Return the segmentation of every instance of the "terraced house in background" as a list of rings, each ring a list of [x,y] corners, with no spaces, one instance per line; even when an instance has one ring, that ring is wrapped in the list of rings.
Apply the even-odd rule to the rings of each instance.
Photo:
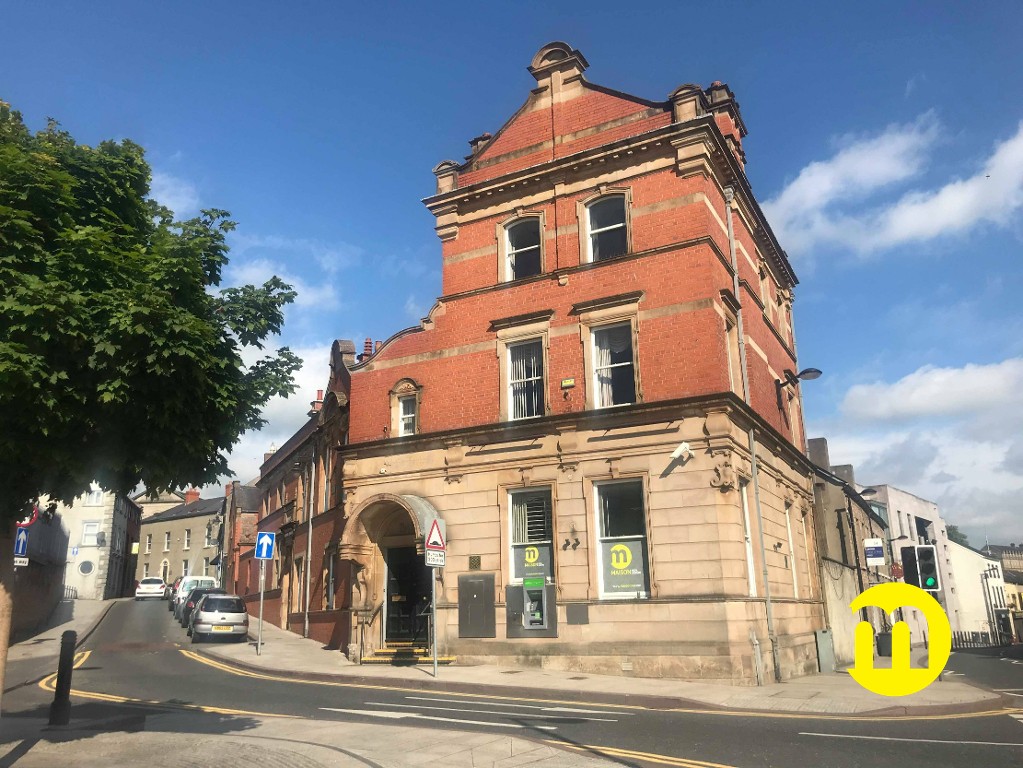
[[[496,133],[474,137],[468,159],[436,165],[436,191],[427,201],[441,244],[443,292],[424,321],[354,355],[352,342],[335,343],[325,398],[315,403],[308,423],[264,464],[259,529],[279,531],[280,552],[270,572],[282,622],[364,659],[402,642],[425,642],[430,579],[437,578],[439,645],[462,661],[533,663],[550,668],[753,684],[817,671],[815,632],[825,626],[814,538],[812,468],[806,458],[792,316],[795,276],[746,179],[745,125],[734,95],[724,83],[679,86],[663,102],[636,97],[587,81],[585,56],[563,43],[551,43],[533,57],[525,102]],[[447,523],[447,565],[435,572],[423,564],[425,525],[435,516]],[[254,590],[254,564],[241,558],[237,588]]]
[[[192,575],[219,577],[220,535],[224,498],[200,499],[198,490],[190,490],[185,493],[185,502],[142,519],[137,569],[134,578],[161,577],[169,583],[179,576]]]

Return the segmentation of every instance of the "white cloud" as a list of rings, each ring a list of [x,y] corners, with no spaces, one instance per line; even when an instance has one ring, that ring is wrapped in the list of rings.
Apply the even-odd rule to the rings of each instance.
[[[413,295],[409,295],[405,301],[404,308],[406,315],[412,320],[418,322],[426,315],[426,308]]]
[[[854,463],[857,481],[867,484],[887,483],[936,502],[947,522],[963,526],[975,543],[987,534],[993,542],[1023,540],[1023,515],[1019,515],[1023,491],[1023,446],[1018,436],[1023,432],[1023,357],[988,365],[969,364],[958,368],[926,366],[894,382],[880,382],[850,387],[840,405],[843,418],[841,426],[811,425],[811,433],[827,436],[833,463]]]
[[[268,423],[262,430],[244,434],[229,456],[229,465],[235,474],[234,478],[246,483],[258,477],[264,454],[274,445],[279,448],[307,421],[311,403],[315,398],[317,390],[325,389],[328,384],[330,343],[292,349],[303,361],[303,366],[295,373],[296,391],[290,398],[275,397],[269,401],[262,414]],[[257,358],[274,352],[245,349],[243,358],[249,365]],[[220,495],[223,487],[217,486],[209,489],[209,495]]]
[[[847,140],[832,158],[810,164],[774,198],[763,205],[784,246],[796,256],[810,257],[814,249],[824,246],[837,246],[864,255],[915,242],[964,233],[982,224],[1007,225],[1023,204],[1023,122],[1013,136],[997,144],[978,172],[966,179],[951,180],[936,188],[911,191],[892,201],[879,199],[885,189],[919,175],[924,169],[928,156],[941,140],[940,125],[930,112],[911,124],[891,126],[877,137]]]
[[[173,175],[153,170],[150,197],[173,211],[177,218],[187,218],[199,213],[200,201],[198,191],[192,183]]]
[[[871,422],[894,422],[943,416],[956,417],[991,413],[1023,406],[1023,359],[1013,358],[996,364],[984,365],[969,364],[961,368],[947,368],[925,366],[893,383],[862,384],[851,387],[839,407],[844,414],[857,420]]]
[[[283,265],[264,258],[255,258],[243,262],[231,261],[225,271],[224,280],[226,285],[235,286],[247,284],[261,285],[275,275],[293,287],[297,293],[293,306],[303,309],[332,310],[340,307],[340,299],[334,285],[328,280],[322,280],[314,284],[296,275]]]
[[[242,233],[235,233],[230,236],[230,243],[234,253],[243,254],[251,250],[285,251],[289,260],[304,262],[312,259],[325,272],[332,274],[359,263],[363,256],[363,251],[360,247],[343,242],[327,243],[318,240],[302,238],[293,238],[276,235],[254,235]]]

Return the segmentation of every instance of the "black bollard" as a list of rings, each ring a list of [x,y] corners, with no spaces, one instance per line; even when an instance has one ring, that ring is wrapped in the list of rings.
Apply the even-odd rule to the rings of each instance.
[[[68,725],[70,718],[70,693],[74,658],[77,639],[77,632],[68,630],[62,634],[60,653],[54,699],[51,705],[49,715],[49,725]]]

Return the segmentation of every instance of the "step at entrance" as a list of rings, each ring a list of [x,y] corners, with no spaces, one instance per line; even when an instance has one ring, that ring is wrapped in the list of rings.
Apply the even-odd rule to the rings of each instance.
[[[421,664],[432,664],[431,649],[409,642],[392,642],[387,643],[384,647],[376,649],[372,654],[363,658],[362,663],[367,664],[403,666],[409,666]],[[438,656],[438,664],[449,665],[455,662],[456,656]]]

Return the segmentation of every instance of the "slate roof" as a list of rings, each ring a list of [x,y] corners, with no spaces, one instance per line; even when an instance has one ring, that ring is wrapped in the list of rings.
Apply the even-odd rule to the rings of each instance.
[[[262,495],[259,488],[253,486],[243,485],[239,485],[233,490],[233,495],[236,499],[236,506],[240,509],[246,511],[257,511],[261,508],[262,500]]]
[[[193,517],[210,516],[222,512],[224,496],[199,500],[185,504],[181,504],[142,520],[141,524],[143,525]]]

